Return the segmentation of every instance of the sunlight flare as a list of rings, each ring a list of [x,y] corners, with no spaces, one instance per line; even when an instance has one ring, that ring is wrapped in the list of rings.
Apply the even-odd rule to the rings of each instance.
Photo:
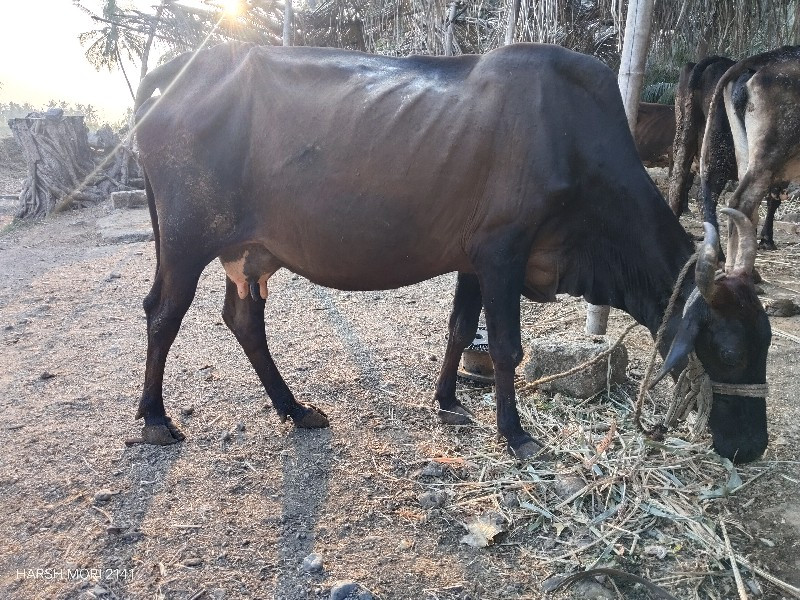
[[[222,4],[223,8],[223,12],[226,16],[235,17],[240,16],[244,11],[244,0],[223,0]]]

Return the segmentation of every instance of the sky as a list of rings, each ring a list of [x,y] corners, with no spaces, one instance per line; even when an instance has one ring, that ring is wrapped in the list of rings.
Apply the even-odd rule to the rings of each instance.
[[[92,104],[105,119],[113,122],[121,119],[132,102],[130,93],[121,72],[96,71],[84,57],[85,50],[78,41],[78,34],[98,27],[90,17],[73,5],[72,0],[0,0],[0,86],[0,102],[29,102],[42,108],[51,100],[63,100],[69,103]],[[138,79],[139,67],[131,65],[127,70],[135,90]],[[134,0],[129,3],[146,10],[158,1],[155,0]],[[85,0],[83,5],[98,10],[101,0]]]

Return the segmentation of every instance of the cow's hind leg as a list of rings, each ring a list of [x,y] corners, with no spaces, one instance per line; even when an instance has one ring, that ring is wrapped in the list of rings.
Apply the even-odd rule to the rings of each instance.
[[[772,187],[767,197],[767,210],[765,219],[761,231],[759,243],[759,249],[770,250],[775,250],[776,246],[774,240],[774,220],[775,214],[781,203],[781,195],[784,189]]]
[[[439,404],[438,417],[443,424],[462,425],[472,422],[470,413],[456,398],[455,391],[458,365],[465,348],[474,340],[481,308],[481,294],[478,279],[474,274],[458,273],[452,312],[450,317],[448,342],[442,366],[436,387],[435,398]]]
[[[144,418],[145,423],[142,433],[143,442],[158,445],[166,445],[182,441],[186,437],[165,413],[162,393],[164,369],[168,352],[178,333],[182,319],[192,302],[202,267],[194,271],[190,269],[170,269],[161,264],[155,276],[153,285],[143,304],[147,319],[148,343],[144,386],[136,418]]]
[[[318,408],[298,403],[281,376],[270,354],[266,340],[264,315],[265,300],[255,293],[241,299],[237,291],[237,286],[230,279],[226,277],[226,294],[222,317],[239,342],[255,370],[282,421],[290,417],[296,426],[306,428],[323,428],[329,425],[327,416]]]

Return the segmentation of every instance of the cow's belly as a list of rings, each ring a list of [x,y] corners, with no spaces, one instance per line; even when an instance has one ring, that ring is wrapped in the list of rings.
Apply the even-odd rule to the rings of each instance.
[[[239,296],[243,298],[257,289],[260,296],[266,300],[268,293],[268,280],[280,268],[286,268],[305,277],[316,284],[338,289],[357,291],[393,289],[417,283],[451,271],[470,271],[470,266],[459,250],[421,241],[414,246],[394,245],[378,245],[371,243],[339,243],[330,245],[295,239],[292,244],[281,244],[282,240],[271,239],[258,242],[251,242],[227,249],[220,258],[227,275],[236,285]]]

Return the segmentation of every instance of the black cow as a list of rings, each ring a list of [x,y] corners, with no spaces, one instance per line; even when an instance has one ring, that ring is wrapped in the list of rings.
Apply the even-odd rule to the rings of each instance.
[[[171,61],[148,74],[137,93],[138,140],[156,241],[157,265],[152,288],[145,300],[148,342],[144,387],[137,415],[145,420],[143,436],[148,443],[169,444],[185,438],[165,413],[161,388],[165,362],[204,266],[219,256],[228,275],[223,316],[256,370],[280,417],[303,427],[327,427],[328,419],[319,409],[296,402],[269,354],[263,324],[269,276],[285,267],[319,284],[346,290],[382,290],[412,284],[453,270],[458,274],[447,348],[435,393],[443,423],[466,424],[471,416],[454,395],[460,354],[473,338],[483,303],[495,375],[498,430],[514,454],[525,459],[541,449],[521,425],[515,402],[514,372],[522,357],[519,316],[521,295],[536,301],[552,301],[562,292],[625,310],[655,333],[679,271],[693,251],[692,243],[639,162],[613,73],[594,58],[549,45],[511,45],[482,56],[395,58],[334,49],[261,47],[231,42]],[[664,371],[676,371],[693,349],[714,381],[736,384],[764,384],[770,329],[745,264],[716,283],[705,259],[698,268],[701,294],[692,273],[683,287],[661,351],[666,355]],[[766,403],[763,392],[745,397],[717,392],[709,422],[717,451],[742,462],[759,456],[767,444]]]
[[[728,204],[750,216],[755,226],[759,221],[758,208],[763,198],[768,197],[768,214],[761,234],[763,247],[774,248],[772,219],[780,202],[780,190],[800,175],[800,55],[800,46],[788,46],[742,60],[730,67],[718,81],[709,110],[700,163],[701,192],[706,220],[716,223],[715,211],[717,200],[727,180],[738,178],[739,182]],[[728,252],[737,251],[736,230],[728,241]]]
[[[655,103],[640,102],[638,107],[637,120],[634,137],[636,148],[641,160],[648,167],[658,166],[662,167],[667,166],[672,168],[672,148],[675,135],[675,106]]]

